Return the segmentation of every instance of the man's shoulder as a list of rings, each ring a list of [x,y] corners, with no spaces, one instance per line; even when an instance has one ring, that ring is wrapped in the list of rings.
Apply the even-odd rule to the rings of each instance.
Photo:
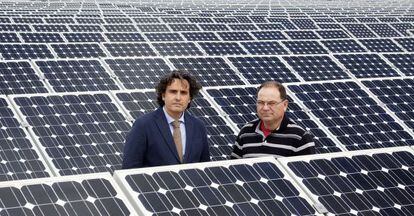
[[[243,126],[240,130],[240,132],[244,132],[253,131],[251,130],[255,131],[257,125],[260,120],[259,119],[255,119],[249,122],[244,125]]]

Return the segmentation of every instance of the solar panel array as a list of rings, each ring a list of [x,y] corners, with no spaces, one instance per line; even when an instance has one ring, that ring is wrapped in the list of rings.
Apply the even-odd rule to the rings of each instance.
[[[154,2],[145,1],[133,2],[85,1],[79,2],[1,1],[0,6],[0,179],[0,215],[88,214],[117,215],[143,214],[156,215],[316,215],[320,214],[355,215],[413,215],[413,152],[410,148],[414,143],[413,87],[414,61],[414,19],[411,1],[342,2],[312,1],[179,1],[165,0]],[[194,100],[189,111],[206,123],[212,160],[216,162],[128,172],[120,171],[124,139],[134,119],[156,108],[154,87],[161,77],[174,69],[184,69],[193,74],[204,87],[199,97]],[[268,80],[276,80],[286,84],[289,96],[288,116],[315,135],[316,150],[319,155],[282,160],[262,159],[227,161],[236,135],[243,124],[256,118],[255,99],[257,85]],[[116,173],[117,182],[103,172]]]

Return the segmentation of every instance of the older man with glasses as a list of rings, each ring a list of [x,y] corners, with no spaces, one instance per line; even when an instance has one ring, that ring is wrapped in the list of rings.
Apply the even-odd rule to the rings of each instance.
[[[259,118],[248,123],[242,127],[236,139],[231,158],[246,158],[268,156],[280,157],[313,154],[315,151],[315,144],[313,140],[313,135],[298,125],[285,114],[288,107],[288,102],[285,88],[282,84],[275,81],[269,81],[264,83],[258,88],[257,95],[257,114]]]

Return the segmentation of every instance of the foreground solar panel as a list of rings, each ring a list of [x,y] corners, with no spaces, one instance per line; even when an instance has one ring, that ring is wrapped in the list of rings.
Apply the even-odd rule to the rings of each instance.
[[[230,119],[240,128],[245,124],[257,118],[256,111],[256,96],[257,88],[253,87],[239,87],[237,88],[234,87],[230,88],[211,88],[207,89],[208,94],[212,96],[215,101],[224,112],[229,115]],[[291,99],[289,99],[289,108],[286,114],[300,126],[310,131],[315,136],[316,152],[320,153],[341,151],[341,147],[338,147],[328,136],[309,116],[300,106]]]
[[[0,184],[0,215],[10,216],[21,215],[35,215],[39,216],[62,215],[83,215],[87,216],[106,215],[115,215],[119,216],[136,215],[131,205],[127,200],[125,196],[112,178],[109,173],[99,173],[99,175],[84,175],[60,177],[5,182]]]
[[[298,98],[303,101],[304,105],[325,125],[348,150],[354,150],[400,146],[413,145],[414,143],[413,137],[382,108],[359,86],[355,82],[350,81],[346,82],[336,82],[316,84],[310,84],[292,85],[288,88],[293,91]]]
[[[106,59],[105,61],[109,66],[116,76],[126,89],[153,89],[159,81],[161,77],[170,72],[171,70],[167,63],[163,59],[159,58],[136,58],[132,59],[127,58],[123,59]]]
[[[311,157],[301,157],[281,158],[279,161],[293,172],[295,176],[306,189],[314,202],[318,201],[324,206],[331,215],[402,215],[406,216],[413,215],[414,211],[413,187],[414,179],[414,153],[413,149],[406,147],[399,147],[395,148],[388,148],[364,151],[337,153],[326,155],[315,155]]]
[[[112,171],[121,167],[123,143],[125,135],[129,130],[131,126],[130,124],[121,113],[120,109],[109,95],[102,93],[56,94],[16,95],[11,98],[27,126],[28,125],[30,133],[39,144],[41,149],[48,158],[47,162],[54,168],[54,172],[60,175],[80,174],[96,172]]]
[[[221,160],[228,159],[232,149],[232,146],[235,140],[235,133],[231,128],[233,127],[222,117],[202,95],[198,95],[191,103],[191,107],[189,108],[189,112],[203,121],[206,126],[208,138],[210,154],[212,160]],[[135,119],[158,108],[158,104],[156,102],[156,94],[152,89],[151,91],[117,92],[115,93],[116,97],[120,100],[133,119]]]
[[[36,178],[45,177],[49,177],[51,174],[49,169],[40,156],[41,154],[33,144],[28,133],[23,128],[20,123],[20,120],[14,112],[12,107],[8,102],[5,97],[1,96],[0,99],[0,143],[1,143],[0,150],[0,181],[5,181]]]
[[[295,184],[287,173],[279,169],[273,158],[259,158],[192,164],[185,165],[115,171],[114,177],[119,184],[125,186],[124,190],[128,197],[135,202],[133,204],[140,214],[149,215],[212,215],[216,216],[239,215],[247,216],[270,215],[318,215],[299,187]]]

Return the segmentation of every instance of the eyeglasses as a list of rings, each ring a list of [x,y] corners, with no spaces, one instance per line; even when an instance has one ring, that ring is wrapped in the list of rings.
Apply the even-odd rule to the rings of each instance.
[[[266,105],[269,107],[273,107],[271,108],[275,107],[285,101],[286,99],[283,100],[279,102],[275,101],[263,101],[259,100],[256,102],[257,106],[262,107],[264,107]]]

